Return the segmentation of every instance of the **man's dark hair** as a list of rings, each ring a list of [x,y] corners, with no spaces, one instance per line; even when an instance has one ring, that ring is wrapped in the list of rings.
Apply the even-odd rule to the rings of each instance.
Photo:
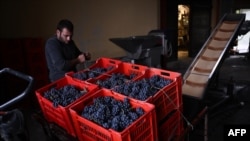
[[[63,28],[67,28],[70,32],[74,32],[73,31],[74,26],[73,26],[72,22],[66,19],[62,19],[61,22],[60,20],[57,26],[57,29],[60,31],[62,31]]]

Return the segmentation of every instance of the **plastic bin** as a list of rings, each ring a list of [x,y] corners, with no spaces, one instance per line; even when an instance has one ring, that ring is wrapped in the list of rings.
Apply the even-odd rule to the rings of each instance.
[[[71,117],[72,117],[79,141],[84,141],[138,141],[154,141],[158,140],[156,120],[155,110],[154,105],[144,102],[131,99],[130,102],[133,108],[134,107],[141,107],[145,111],[144,115],[143,115],[122,131],[120,132],[110,129],[106,129],[93,122],[88,120],[81,116],[80,117],[81,113],[85,106],[92,104],[94,99],[101,96],[111,96],[118,100],[122,100],[126,97],[122,95],[111,91],[112,90],[106,89],[100,89],[89,97],[87,97],[76,103],[70,108]]]
[[[159,122],[174,109],[179,109],[180,105],[182,105],[182,101],[181,84],[182,82],[181,75],[180,73],[164,70],[159,69],[155,68],[149,68],[142,77],[136,80],[139,80],[143,78],[149,78],[153,76],[154,75],[158,75],[164,78],[173,80],[171,81],[173,82],[164,87],[160,90],[153,96],[146,100],[148,102],[154,104],[156,108],[156,114],[158,123]]]
[[[85,83],[79,83],[75,81],[74,81],[70,78],[65,77],[63,78],[58,80],[44,87],[39,89],[35,92],[40,106],[42,110],[43,114],[45,118],[48,122],[54,123],[59,126],[66,130],[67,132],[68,133],[73,136],[76,137],[76,135],[71,118],[69,112],[69,107],[73,104],[78,101],[82,98],[86,97],[98,89],[98,87],[97,86]],[[58,107],[53,106],[53,102],[44,97],[44,93],[54,87],[56,88],[60,88],[69,84],[72,85],[80,90],[84,90],[82,89],[85,88],[89,91],[86,93],[81,97],[65,107],[58,105]]]
[[[147,66],[135,64],[126,62],[121,62],[123,63],[119,64],[118,69],[116,69],[111,73],[116,72],[121,72],[127,75],[130,74],[134,74],[132,73],[137,74],[138,74],[138,78],[140,74],[141,75],[142,75],[146,72],[145,71],[149,69]]]
[[[181,74],[176,72],[166,71],[168,70],[163,70],[155,68],[150,68],[145,71],[145,74],[135,80],[135,82],[144,79],[148,79],[153,76],[155,75],[168,79],[172,80],[172,82],[168,85],[160,89],[152,96],[148,97],[145,101],[155,105],[156,109],[157,122],[158,121],[159,122],[169,113],[173,110],[176,109],[178,109],[181,104],[180,102],[182,102],[181,89]]]
[[[83,71],[75,72],[70,72],[66,73],[66,77],[70,77],[77,81],[84,81],[92,79],[92,78],[87,77],[86,79],[80,79],[73,76],[77,74],[78,73],[86,73],[86,74],[90,71],[94,69],[101,68],[107,69],[106,71],[97,75],[93,78],[97,78],[101,76],[105,73],[111,72],[112,71],[117,68],[120,63],[123,63],[119,60],[107,58],[100,58],[96,60],[96,62],[87,69],[81,70]]]
[[[123,82],[125,83],[129,81],[132,81],[142,76],[148,68],[148,67],[141,65],[134,64],[130,63],[123,62],[119,64],[118,68],[115,69],[103,75],[98,78],[87,80],[89,82],[93,84],[97,84],[98,86],[98,81],[108,81],[110,77],[111,79],[112,74],[121,74],[125,75],[128,79],[127,79]],[[120,84],[112,84],[115,86],[111,86],[107,88],[110,89],[111,89],[116,86]],[[131,76],[134,75],[134,77],[132,78],[128,78]]]

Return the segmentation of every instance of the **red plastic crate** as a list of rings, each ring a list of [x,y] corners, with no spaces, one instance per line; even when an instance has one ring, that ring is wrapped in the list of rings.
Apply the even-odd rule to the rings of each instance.
[[[76,137],[76,135],[69,112],[69,107],[76,102],[85,97],[86,97],[98,89],[98,87],[97,86],[85,83],[79,83],[75,81],[74,82],[71,78],[67,78],[65,77],[63,78],[58,80],[44,87],[39,89],[35,92],[40,106],[42,110],[44,116],[47,121],[50,122],[54,123],[58,125],[64,129],[71,135],[75,137]],[[85,88],[89,91],[87,93],[74,102],[70,104],[65,107],[58,105],[58,107],[54,107],[53,104],[53,102],[44,97],[44,93],[53,87],[58,88],[68,85],[68,84],[72,85],[78,89],[80,90],[84,90],[82,89]]]
[[[105,68],[112,67],[117,68],[119,64],[120,65],[122,62],[122,61],[114,59],[102,57],[102,58],[97,59],[95,64],[92,65],[88,68],[90,69],[99,67],[103,67]]]
[[[88,120],[81,116],[80,117],[81,113],[85,106],[92,104],[94,99],[101,96],[111,96],[115,98],[117,100],[122,100],[126,97],[112,91],[108,89],[100,89],[89,97],[87,97],[76,103],[70,108],[71,117],[72,117],[79,141],[84,141],[138,141],[154,141],[158,140],[155,110],[154,105],[151,104],[146,102],[140,101],[135,100],[131,99],[130,102],[133,108],[136,107],[141,107],[145,111],[144,115],[143,115],[135,121],[129,126],[127,128],[120,132],[110,129],[106,129],[93,122]]]
[[[132,79],[131,80],[131,81],[136,79],[142,76],[148,68],[148,67],[141,65],[140,65],[129,63],[121,62],[123,63],[119,64],[118,68],[115,69],[103,75],[98,78],[87,80],[89,82],[93,84],[97,84],[98,79],[99,80],[104,81],[111,77],[112,74],[117,74],[119,73],[129,77],[130,75],[135,74],[136,76]]]
[[[159,135],[158,133],[159,139],[159,141],[169,141],[173,140],[177,137],[180,136],[180,131],[181,133],[183,129],[182,118],[180,112],[181,111],[175,110],[171,112],[166,116],[164,121],[158,124],[158,129]]]
[[[142,79],[145,78],[147,79],[155,75],[158,75],[164,78],[173,80],[171,81],[173,82],[159,90],[154,96],[150,97],[146,100],[145,101],[155,105],[156,109],[156,111],[157,121],[159,122],[168,114],[173,110],[176,109],[178,109],[181,104],[182,106],[182,103],[180,103],[180,99],[182,99],[181,88],[181,84],[180,86],[181,80],[181,75],[180,73],[164,70],[159,69],[155,68],[149,68],[145,73],[144,75],[137,79],[135,80],[137,81]]]
[[[122,61],[114,59],[106,58],[100,58],[98,59],[97,59],[95,63],[86,69],[83,70],[78,72],[70,72],[66,73],[66,77],[70,77],[75,80],[78,81],[86,81],[86,80],[82,80],[75,78],[73,78],[73,75],[76,73],[81,73],[88,72],[90,69],[90,71],[95,68],[104,68],[109,69],[107,68],[112,67],[111,69],[104,73],[108,73],[112,71],[117,68],[118,68],[118,65],[122,63]],[[104,74],[100,74],[100,75],[95,78],[98,78]],[[90,78],[88,79],[87,80],[92,79]]]
[[[145,71],[149,69],[147,66],[135,64],[126,62],[121,62],[123,63],[119,64],[118,69],[117,69],[113,72],[121,72],[125,74],[131,74],[133,73],[138,74],[140,75],[145,73]]]

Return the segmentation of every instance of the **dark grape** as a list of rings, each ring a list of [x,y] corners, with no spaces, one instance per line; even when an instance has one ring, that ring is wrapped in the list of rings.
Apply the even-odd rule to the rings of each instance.
[[[59,105],[64,106],[64,107],[70,104],[76,100],[80,98],[79,97],[83,96],[88,91],[82,91],[78,89],[74,86],[69,84],[57,89],[56,88],[52,88],[44,92],[44,97],[49,100],[53,102],[53,106],[56,107]]]
[[[123,101],[117,100],[114,98],[110,96],[104,96],[102,97],[98,97],[93,99],[93,103],[91,105],[85,106],[82,112],[81,116],[96,123],[105,128],[108,129],[110,128],[117,131],[121,131],[123,130],[144,114],[144,110],[140,107],[138,114],[136,108],[132,108],[132,106],[128,98],[124,98],[124,100]]]
[[[112,68],[113,70],[113,66],[110,66],[106,68],[100,67],[93,68],[89,70],[84,71],[80,71],[73,74],[73,78],[79,79],[82,80],[86,80],[90,78],[94,78],[99,76],[104,73],[106,73],[106,72],[111,70]]]
[[[137,75],[133,73],[129,76],[124,75],[126,74],[118,73],[112,73],[108,78],[101,80],[99,80],[95,83],[102,87],[110,89],[114,87],[125,83],[129,81],[130,80],[132,80],[136,75],[137,77]]]
[[[148,78],[144,78],[140,80],[136,81],[131,81],[127,83],[125,83],[114,88],[112,89],[115,91],[124,95],[140,100],[145,100],[157,93],[158,91],[173,82],[171,81],[173,80],[165,78],[158,75],[153,75],[152,77]]]

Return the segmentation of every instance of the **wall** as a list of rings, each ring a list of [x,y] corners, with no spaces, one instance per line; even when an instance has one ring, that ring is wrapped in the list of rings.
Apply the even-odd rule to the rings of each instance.
[[[212,0],[212,5],[211,9],[212,7],[211,12],[211,29],[214,29],[218,23],[218,22],[220,19],[219,14],[219,10],[218,12],[219,8],[219,1],[217,0]]]
[[[0,38],[12,38],[35,37],[41,37],[46,39],[55,33],[55,28],[58,21],[63,18],[67,18],[71,20],[75,26],[74,38],[77,44],[82,51],[86,50],[92,53],[94,59],[104,56],[109,57],[117,57],[125,55],[124,51],[113,43],[109,41],[109,38],[116,37],[124,37],[138,35],[146,35],[150,30],[158,28],[158,1],[154,0],[76,0],[72,1],[60,0],[43,0],[39,1],[29,0],[0,0],[0,15],[1,19],[0,26]]]

